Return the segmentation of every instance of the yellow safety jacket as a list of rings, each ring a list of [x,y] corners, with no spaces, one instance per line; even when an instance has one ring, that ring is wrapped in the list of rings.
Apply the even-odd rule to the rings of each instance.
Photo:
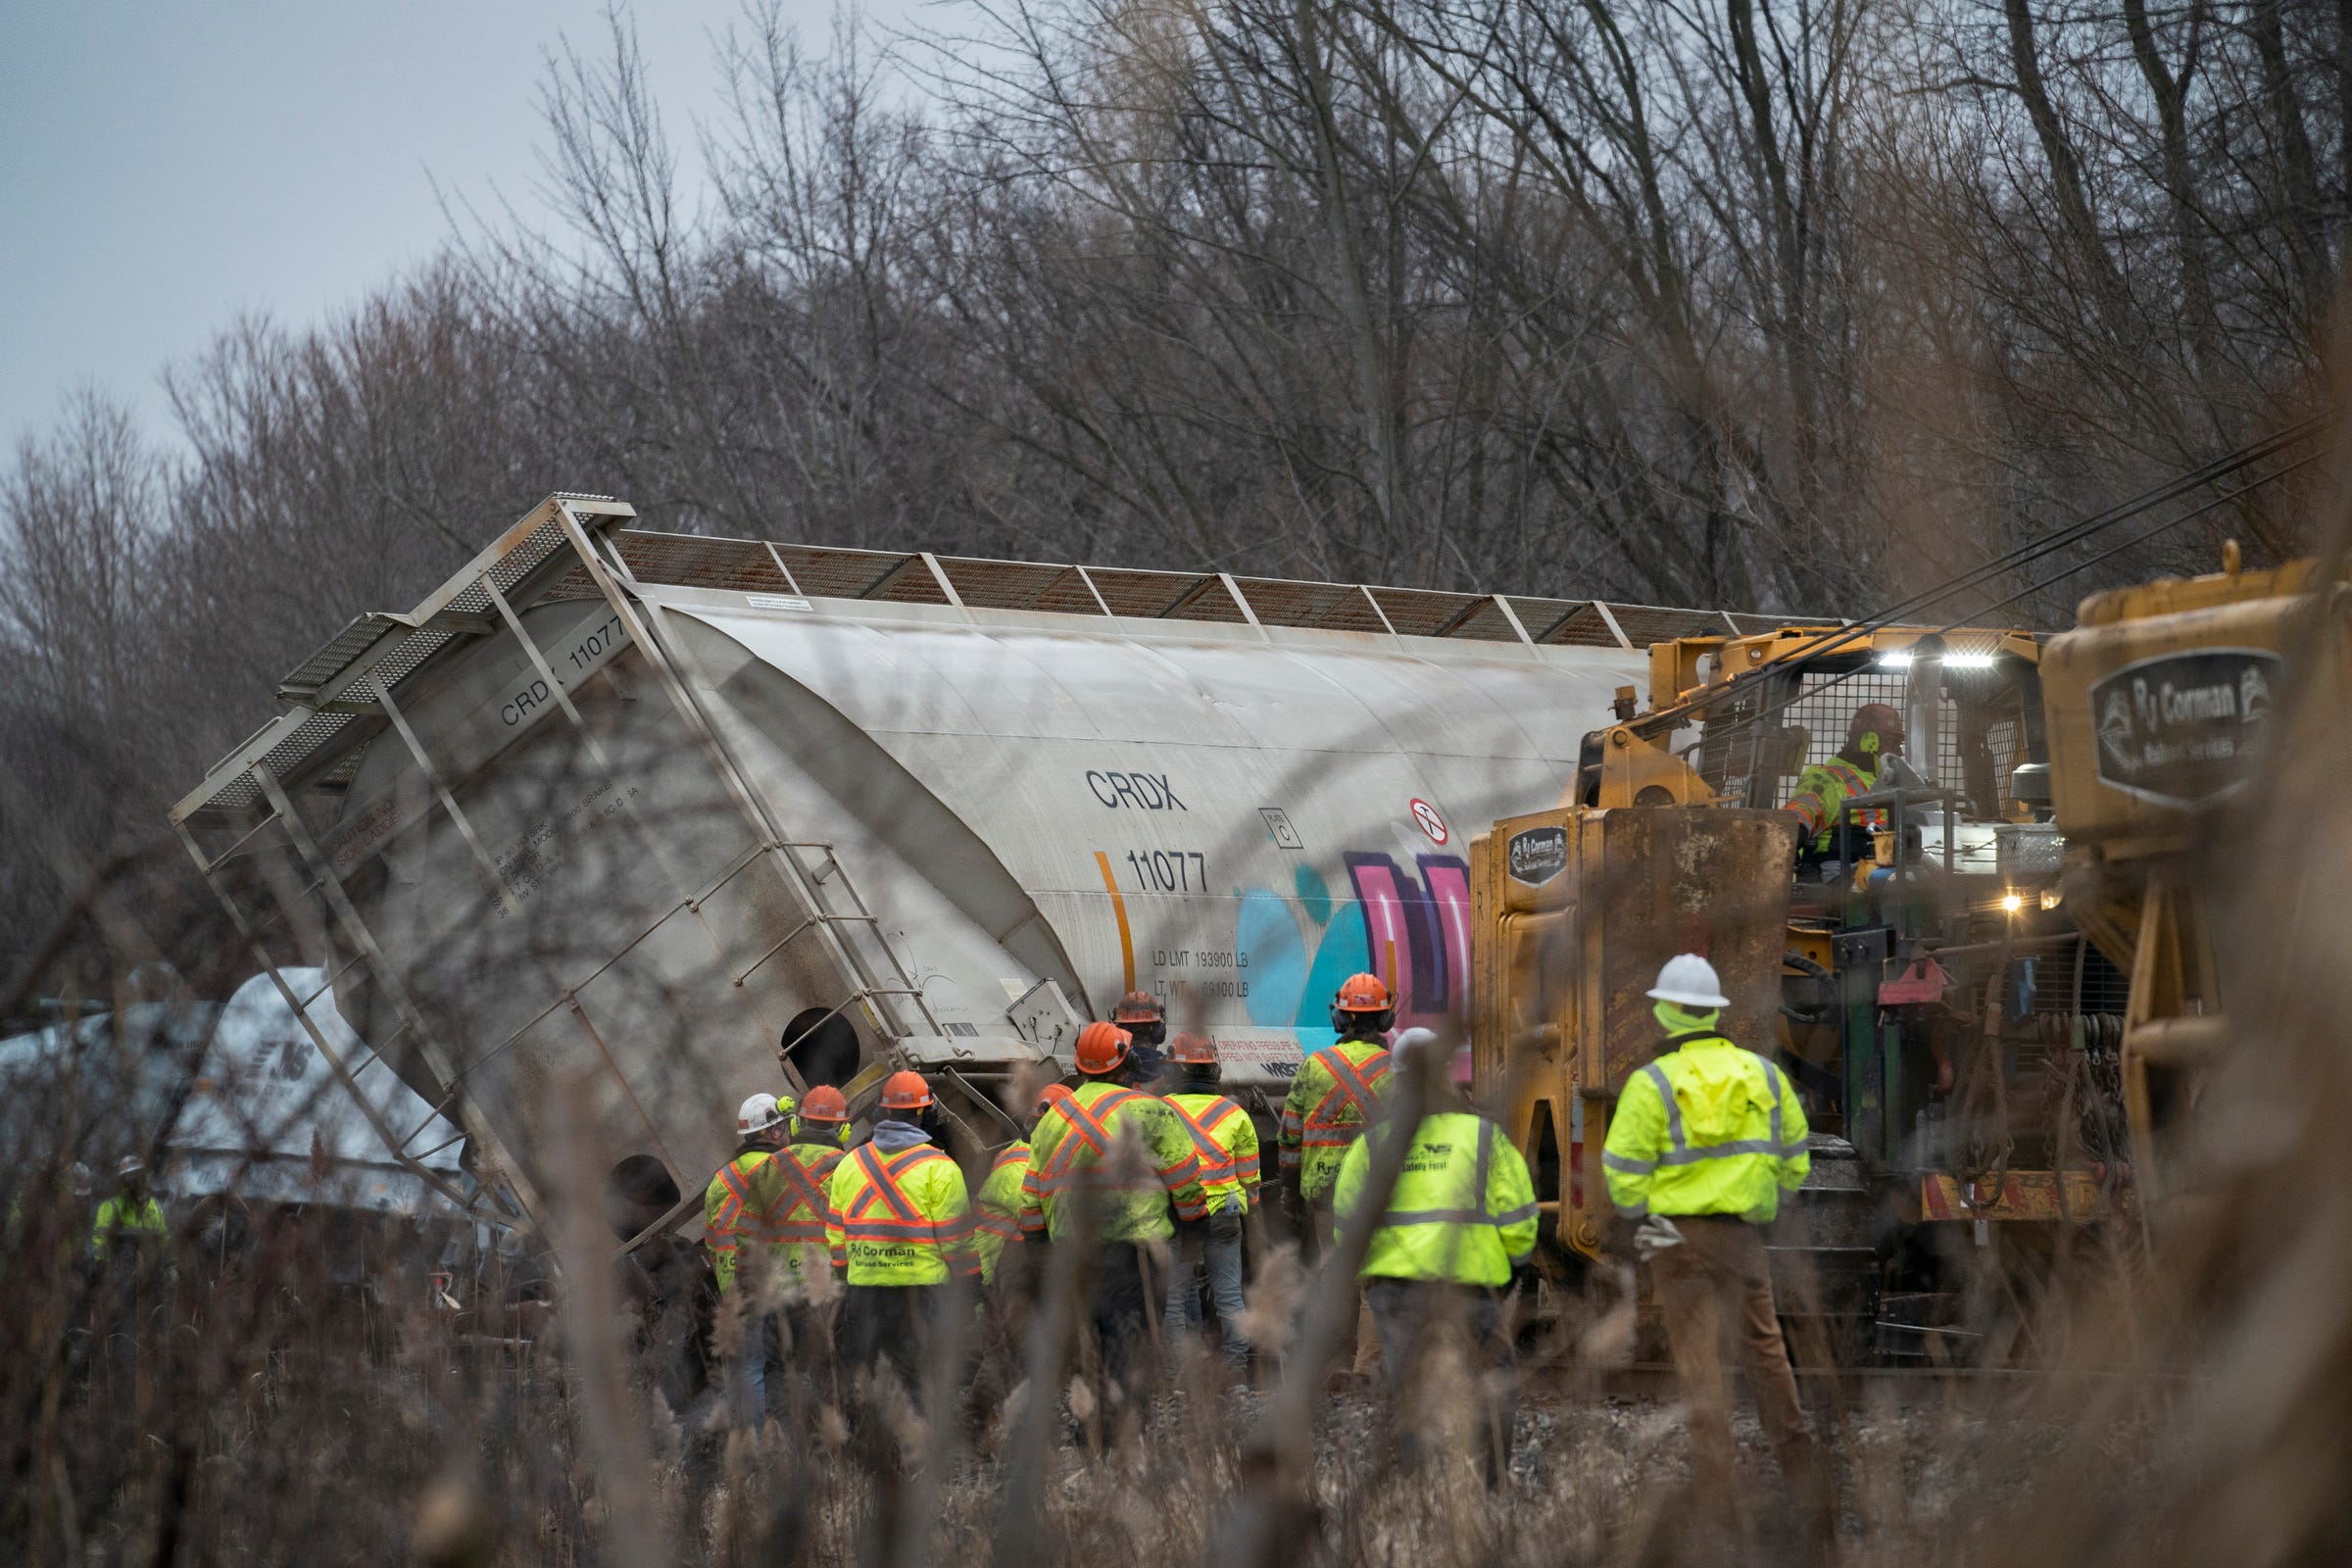
[[[1840,757],[1835,757],[1805,768],[1784,808],[1796,814],[1801,824],[1800,832],[1819,851],[1828,851],[1840,816],[1841,804],[1849,796],[1867,794],[1876,788],[1877,768],[1866,770]],[[1862,813],[1860,820],[1864,827],[1884,826],[1884,812],[1873,810]]]
[[[1069,1096],[1054,1102],[1031,1135],[1031,1163],[1022,1187],[1021,1229],[1030,1235],[1042,1232],[1057,1242],[1076,1233],[1077,1196],[1091,1195],[1095,1240],[1105,1242],[1166,1241],[1174,1236],[1172,1217],[1191,1220],[1207,1212],[1197,1151],[1174,1108],[1158,1098],[1098,1079],[1084,1082]]]
[[[784,1256],[797,1284],[823,1274],[829,1263],[826,1224],[830,1209],[829,1187],[832,1175],[846,1152],[833,1144],[797,1143],[789,1146],[782,1158],[791,1161],[796,1168],[785,1173],[792,1186],[792,1202],[785,1211],[781,1228],[789,1244]]]
[[[1163,1097],[1176,1111],[1196,1150],[1207,1211],[1214,1213],[1233,1206],[1244,1212],[1255,1205],[1260,1181],[1259,1141],[1251,1118],[1231,1099],[1211,1093],[1178,1093]]]
[[[1530,1255],[1537,1238],[1539,1209],[1529,1171],[1519,1151],[1493,1121],[1466,1110],[1428,1114],[1419,1122],[1386,1209],[1371,1236],[1362,1276],[1492,1286],[1507,1285],[1514,1264]],[[1375,1143],[1394,1131],[1359,1140],[1345,1152],[1334,1192],[1335,1238],[1345,1235],[1363,1196]]]
[[[1781,1192],[1799,1188],[1809,1169],[1807,1118],[1786,1076],[1775,1064],[1712,1031],[1678,1036],[1667,1042],[1679,1048],[1635,1072],[1619,1099],[1607,1132],[1602,1164],[1612,1200],[1621,1215],[1734,1215],[1761,1224],[1776,1216]]]
[[[801,1169],[785,1153],[764,1150],[746,1150],[736,1155],[715,1174],[706,1191],[705,1229],[721,1292],[732,1291],[748,1248],[764,1247],[779,1270],[791,1270],[794,1260],[785,1219],[797,1197],[792,1179]]]
[[[1390,1093],[1390,1054],[1378,1042],[1346,1040],[1314,1052],[1303,1061],[1286,1099],[1277,1135],[1281,1169],[1286,1178],[1296,1171],[1301,1196],[1312,1202],[1330,1194],[1345,1155],[1376,1115],[1378,1103]]]
[[[1023,1183],[1031,1163],[1031,1145],[1018,1140],[999,1152],[978,1195],[973,1246],[984,1283],[993,1284],[1004,1248],[1019,1240]]]
[[[168,1229],[160,1202],[151,1195],[136,1201],[119,1195],[105,1200],[97,1207],[90,1243],[91,1257],[101,1261],[108,1257],[112,1241],[117,1234],[128,1235],[133,1239],[164,1236]]]
[[[826,1232],[832,1259],[851,1286],[919,1286],[945,1283],[952,1273],[977,1275],[979,1266],[971,1248],[973,1224],[963,1175],[955,1160],[935,1145],[925,1143],[886,1152],[869,1141],[845,1154],[833,1171]]]

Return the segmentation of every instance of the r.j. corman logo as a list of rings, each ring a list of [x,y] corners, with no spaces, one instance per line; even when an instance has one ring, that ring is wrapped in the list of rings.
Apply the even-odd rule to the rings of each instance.
[[[2096,726],[2099,777],[2111,787],[2158,804],[2184,808],[2204,803],[2244,780],[2246,760],[2266,728],[2280,665],[2279,656],[2266,649],[2226,648],[2172,654],[2127,665],[2094,683],[2089,694]]]
[[[1565,829],[1555,825],[1528,829],[1513,835],[1507,842],[1507,863],[1510,876],[1524,884],[1540,887],[1564,869],[1567,858]]]

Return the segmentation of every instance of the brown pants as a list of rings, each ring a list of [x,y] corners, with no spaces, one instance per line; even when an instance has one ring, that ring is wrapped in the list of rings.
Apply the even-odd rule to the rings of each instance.
[[[1687,1241],[1655,1255],[1650,1264],[1652,1281],[1688,1406],[1693,1482],[1702,1496],[1727,1500],[1736,1496],[1736,1453],[1721,1348],[1727,1327],[1736,1327],[1763,1426],[1788,1485],[1802,1503],[1818,1503],[1815,1454],[1778,1321],[1763,1241],[1759,1229],[1736,1218],[1720,1216],[1675,1217]]]
[[[1383,1367],[1382,1348],[1370,1302],[1359,1284],[1359,1306],[1355,1337],[1349,1370],[1354,1377],[1367,1381],[1380,1375]],[[1336,1218],[1329,1194],[1311,1203],[1311,1210],[1317,1260],[1327,1266],[1335,1249]]]

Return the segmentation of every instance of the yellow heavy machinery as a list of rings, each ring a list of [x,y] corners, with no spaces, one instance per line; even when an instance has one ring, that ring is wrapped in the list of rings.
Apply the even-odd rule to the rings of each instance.
[[[1897,1353],[1961,1330],[1938,1283],[1938,1257],[2019,1222],[2046,1226],[2117,1211],[2126,1200],[2109,1096],[2098,1096],[2090,1156],[2068,1125],[2085,1063],[2066,1054],[2075,1016],[2121,1011],[2123,977],[2060,911],[2060,841],[2049,815],[2038,642],[2021,631],[1795,626],[1748,637],[1690,637],[1652,646],[1647,709],[1621,691],[1618,723],[1590,737],[1569,796],[1550,810],[1499,821],[1473,846],[1478,1078],[1532,1162],[1563,1262],[1602,1254],[1611,1212],[1598,1159],[1615,1097],[1659,1040],[1644,994],[1663,958],[1682,950],[1707,954],[1727,985],[1729,1033],[1779,1049],[1812,1119],[1814,1174],[1782,1241],[1809,1256],[1825,1311]],[[1856,710],[1872,703],[1901,711],[1909,745],[1865,793],[1847,798],[1824,844],[1799,842],[1799,818],[1783,807],[1804,768],[1837,753]]]
[[[2078,628],[2050,640],[2043,662],[2055,818],[2066,839],[2065,907],[2089,940],[2131,978],[2116,1035],[2116,1068],[2129,1130],[2133,1186],[2147,1212],[2158,1217],[2195,1184],[2183,1147],[2198,1079],[2230,1040],[2216,942],[2197,885],[2229,848],[2217,842],[2216,821],[2246,826],[2230,808],[2256,782],[2272,715],[2290,701],[2339,723],[2352,688],[2352,636],[2347,636],[2347,590],[2307,560],[2268,570],[2243,570],[2232,543],[2218,574],[2162,581],[2091,596],[2080,608]],[[2290,908],[2295,890],[2278,886],[2271,906]],[[2274,749],[2282,761],[2295,754],[2281,743]]]
[[[1559,1259],[1571,1266],[1607,1249],[1611,1209],[1597,1160],[1616,1095],[1659,1043],[1645,991],[1666,956],[1704,952],[1727,983],[1727,1032],[1777,1051],[1809,1105],[1814,1174],[1774,1238],[1778,1255],[1810,1263],[1807,1299],[1848,1329],[1847,1352],[1966,1354],[1976,1329],[1955,1286],[1973,1257],[2044,1253],[2070,1229],[2132,1217],[2165,1185],[2170,1138],[2196,1072],[2225,1040],[2210,947],[2186,865],[2203,814],[2240,786],[2292,653],[2326,617],[2326,679],[2345,683],[2340,594],[2316,604],[2308,565],[2243,573],[2232,547],[2222,574],[2103,594],[2082,605],[2080,628],[2043,642],[2018,630],[1793,627],[1748,637],[1692,637],[1652,646],[1647,708],[1622,689],[1616,724],[1588,738],[1573,787],[1552,809],[1498,821],[1473,845],[1476,1077],[1535,1169]],[[1868,793],[1846,798],[1826,846],[1804,844],[1787,799],[1803,768],[1834,754],[1856,708],[1875,702],[1901,711],[1908,743]]]

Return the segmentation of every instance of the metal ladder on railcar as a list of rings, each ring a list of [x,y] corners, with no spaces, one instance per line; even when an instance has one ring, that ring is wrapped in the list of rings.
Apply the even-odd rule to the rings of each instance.
[[[642,597],[640,584],[602,529],[592,533],[567,507],[563,514],[567,534],[587,570],[663,684],[668,696],[761,839],[751,854],[720,881],[721,886],[754,858],[769,858],[799,903],[803,918],[729,980],[739,988],[760,968],[808,934],[821,933],[833,961],[850,985],[849,993],[826,1014],[829,1018],[861,1004],[873,1028],[904,1058],[910,1042],[926,1038],[939,1042],[941,1057],[958,1054],[955,1036],[933,1012],[913,975],[856,884],[833,843],[788,837],[747,780],[652,624],[661,610]],[[900,1062],[876,1061],[844,1088],[855,1097]],[[821,852],[822,860],[810,865],[808,852]],[[519,622],[510,619],[510,627],[523,641]]]

